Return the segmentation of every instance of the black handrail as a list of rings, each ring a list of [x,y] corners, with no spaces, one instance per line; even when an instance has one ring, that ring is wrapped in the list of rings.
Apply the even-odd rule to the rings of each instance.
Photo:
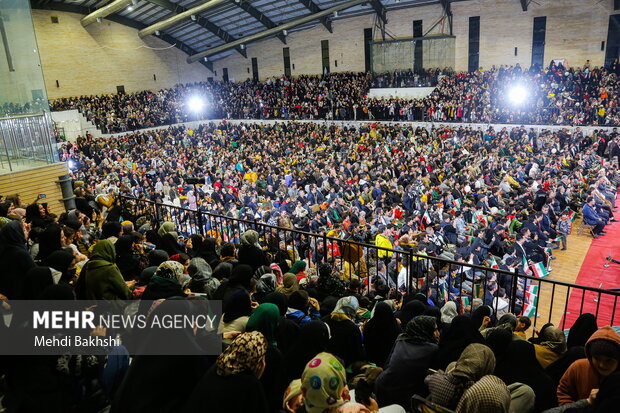
[[[163,221],[158,215],[162,208],[171,215],[184,215],[195,218],[189,218],[190,224],[196,224],[198,233],[205,235],[205,229],[213,230],[219,224],[219,231],[223,232],[222,223],[235,223],[248,229],[261,227],[266,232],[270,231],[283,232],[291,235],[288,242],[289,237],[285,236],[284,241],[286,249],[292,243],[295,248],[295,242],[301,236],[323,242],[326,262],[328,257],[328,248],[334,251],[336,246],[347,244],[367,251],[376,250],[376,273],[367,276],[379,275],[379,251],[406,258],[408,264],[407,271],[407,291],[413,291],[411,272],[415,263],[425,260],[439,264],[440,269],[447,267],[450,279],[454,269],[459,270],[456,276],[462,279],[459,285],[459,302],[464,296],[475,298],[476,281],[471,281],[471,293],[464,294],[462,274],[466,271],[470,270],[475,274],[483,273],[485,279],[494,274],[498,277],[508,275],[511,287],[509,308],[512,313],[519,313],[516,303],[518,298],[517,289],[520,280],[526,285],[535,285],[539,287],[537,304],[540,305],[543,286],[548,285],[552,287],[552,296],[548,318],[551,320],[552,309],[557,287],[566,287],[566,301],[564,307],[564,315],[566,315],[571,291],[581,291],[581,311],[586,292],[597,293],[600,300],[601,296],[609,296],[614,297],[614,304],[620,295],[620,291],[610,290],[575,284],[559,280],[543,279],[530,275],[520,274],[517,270],[513,272],[431,256],[417,254],[404,250],[381,247],[371,244],[331,237],[324,234],[312,233],[290,228],[280,227],[261,222],[229,217],[223,215],[158,203],[150,200],[121,195],[121,201],[124,211],[127,202],[132,203],[136,206],[152,206],[155,212],[154,221]],[[439,277],[429,281],[429,268],[421,268],[425,284],[437,287],[436,298],[439,298]],[[486,293],[486,282],[482,282],[482,292],[484,297]],[[615,304],[611,317],[611,325],[615,317]],[[498,303],[496,299],[493,310],[497,310]],[[537,312],[534,318],[534,327],[538,317]],[[353,268],[360,269],[359,265],[352,264]],[[567,318],[563,317],[562,328]],[[341,261],[341,269],[345,264]],[[364,256],[369,257],[369,252]]]

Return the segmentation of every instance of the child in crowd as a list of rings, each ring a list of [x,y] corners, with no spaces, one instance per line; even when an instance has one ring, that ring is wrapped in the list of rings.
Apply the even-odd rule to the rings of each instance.
[[[526,332],[530,327],[532,323],[530,319],[528,317],[524,316],[519,316],[517,322],[517,326],[515,329],[515,334],[521,337],[521,338],[526,339]]]
[[[569,215],[570,210],[565,209],[562,213],[558,221],[557,226],[557,234],[560,239],[561,245],[562,246],[561,250],[567,250],[567,237],[571,232],[572,226],[572,222]]]

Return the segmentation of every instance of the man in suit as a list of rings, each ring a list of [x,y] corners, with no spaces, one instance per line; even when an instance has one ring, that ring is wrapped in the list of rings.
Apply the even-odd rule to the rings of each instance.
[[[598,238],[598,236],[606,232],[603,230],[606,223],[598,214],[595,209],[595,199],[591,196],[587,198],[582,210],[583,218],[584,222],[588,225],[593,226],[591,233],[594,238]]]

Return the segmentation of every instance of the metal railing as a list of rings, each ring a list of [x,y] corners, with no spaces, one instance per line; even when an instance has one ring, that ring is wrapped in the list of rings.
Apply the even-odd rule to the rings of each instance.
[[[471,311],[473,300],[479,297],[483,304],[491,306],[495,315],[510,312],[517,315],[523,314],[527,304],[534,305],[535,311],[532,317],[533,333],[538,324],[551,322],[563,329],[571,326],[575,318],[585,310],[594,313],[601,325],[613,325],[618,319],[616,312],[620,292],[585,286],[522,274],[516,268],[513,272],[435,257],[415,254],[408,250],[384,248],[375,245],[282,227],[158,203],[121,195],[120,199],[124,217],[148,216],[153,224],[159,225],[165,221],[172,221],[181,236],[200,234],[207,237],[220,238],[222,242],[239,243],[242,234],[246,231],[252,229],[258,232],[263,249],[275,260],[283,256],[292,261],[305,259],[312,268],[322,263],[330,264],[345,278],[359,278],[367,292],[372,284],[380,280],[390,286],[396,281],[388,275],[388,267],[406,268],[406,284],[400,290],[404,293],[425,293],[429,299],[441,306],[448,299],[456,302],[461,312]],[[504,298],[496,299],[493,291],[488,290],[488,281],[493,281],[507,291]],[[612,308],[611,312],[602,311],[602,307]]]

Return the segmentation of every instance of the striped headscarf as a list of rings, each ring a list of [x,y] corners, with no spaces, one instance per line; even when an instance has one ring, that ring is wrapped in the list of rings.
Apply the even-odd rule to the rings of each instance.
[[[467,390],[465,392],[458,404],[455,413],[469,413],[473,412],[480,413],[509,413],[511,395],[506,385],[502,380],[495,376],[491,375],[486,375]]]

